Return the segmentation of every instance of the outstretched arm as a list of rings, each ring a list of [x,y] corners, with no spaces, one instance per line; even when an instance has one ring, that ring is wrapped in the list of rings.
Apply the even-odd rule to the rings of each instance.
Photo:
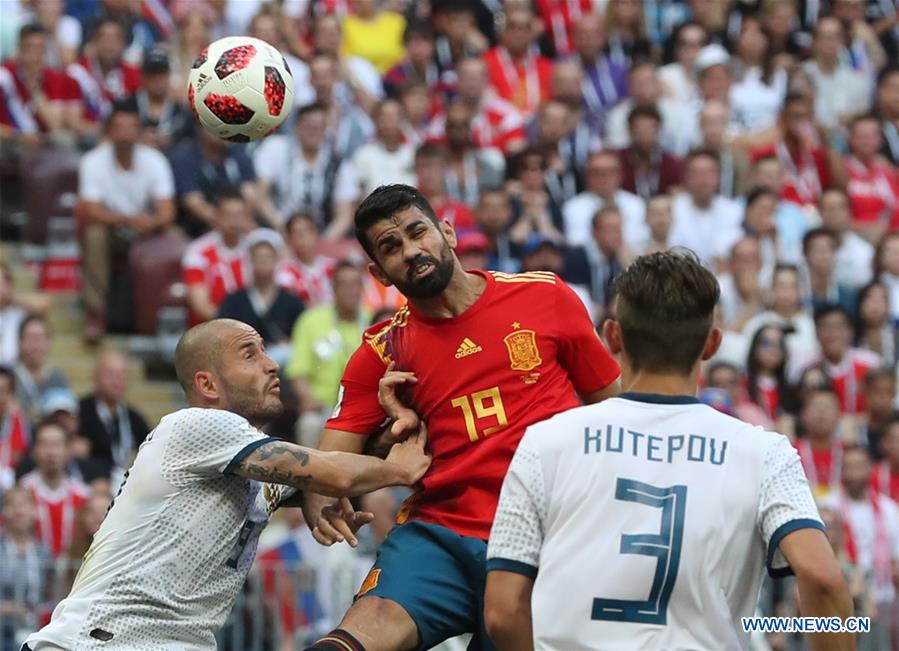
[[[241,461],[234,473],[249,479],[284,484],[300,489],[335,497],[360,495],[388,486],[408,486],[418,481],[430,464],[430,457],[425,451],[426,436],[422,434],[408,439],[394,448],[385,460],[349,453],[320,451],[302,447],[288,442],[274,441],[260,446]]]

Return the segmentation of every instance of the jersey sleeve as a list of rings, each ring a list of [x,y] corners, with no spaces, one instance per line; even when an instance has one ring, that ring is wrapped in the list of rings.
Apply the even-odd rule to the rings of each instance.
[[[196,479],[207,479],[223,475],[231,475],[241,461],[263,444],[276,440],[267,436],[250,424],[245,418],[228,411],[216,409],[188,409],[174,426],[175,430],[168,442],[162,461],[162,473],[176,485],[182,485]]]
[[[372,434],[385,424],[388,418],[378,402],[378,384],[385,371],[386,367],[371,348],[367,341],[363,343],[350,358],[340,384],[337,403],[330,418],[326,424],[325,428],[364,435]]]
[[[797,451],[786,437],[778,435],[778,440],[768,447],[766,454],[757,517],[758,528],[767,547],[767,568],[770,576],[777,578],[791,575],[792,571],[778,546],[785,536],[799,529],[810,528],[825,529],[813,497]]]
[[[504,481],[489,539],[487,558],[487,571],[499,570],[519,573],[533,579],[537,574],[546,518],[546,502],[545,485],[539,453],[529,444],[527,434],[517,448]]]
[[[570,376],[577,392],[582,395],[589,394],[605,387],[615,381],[620,376],[620,368],[617,362],[600,340],[584,304],[574,291],[563,282],[558,279],[555,316],[559,319],[557,326],[558,334],[558,357],[560,363]]]

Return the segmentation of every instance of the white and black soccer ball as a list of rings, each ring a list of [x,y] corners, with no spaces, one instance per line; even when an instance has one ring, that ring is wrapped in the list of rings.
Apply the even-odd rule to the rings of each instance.
[[[247,142],[265,137],[283,123],[292,108],[294,93],[294,81],[286,61],[277,48],[259,39],[241,36],[220,38],[203,50],[193,64],[188,81],[188,96],[191,109],[203,128],[217,137],[234,142]]]

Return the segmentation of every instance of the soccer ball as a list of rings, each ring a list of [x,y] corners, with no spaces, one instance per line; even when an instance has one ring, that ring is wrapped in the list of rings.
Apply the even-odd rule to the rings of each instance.
[[[238,36],[222,38],[207,46],[193,63],[188,82],[189,105],[200,124],[211,134],[232,142],[247,142],[264,137],[279,127],[289,114],[294,99],[294,81],[286,61],[277,48],[260,39]]]

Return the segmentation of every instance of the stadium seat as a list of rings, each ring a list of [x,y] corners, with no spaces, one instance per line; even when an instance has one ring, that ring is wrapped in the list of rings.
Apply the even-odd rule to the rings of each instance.
[[[184,299],[173,294],[172,287],[181,280],[181,261],[187,242],[173,235],[163,234],[132,244],[129,255],[135,310],[135,329],[138,334],[156,335],[158,327],[158,315],[161,307],[184,304]]]
[[[48,148],[29,152],[23,156],[21,164],[21,174],[24,197],[24,206],[29,218],[25,227],[25,239],[28,243],[41,245],[46,243],[49,220],[55,217],[72,217],[77,199],[79,152],[64,148]]]

